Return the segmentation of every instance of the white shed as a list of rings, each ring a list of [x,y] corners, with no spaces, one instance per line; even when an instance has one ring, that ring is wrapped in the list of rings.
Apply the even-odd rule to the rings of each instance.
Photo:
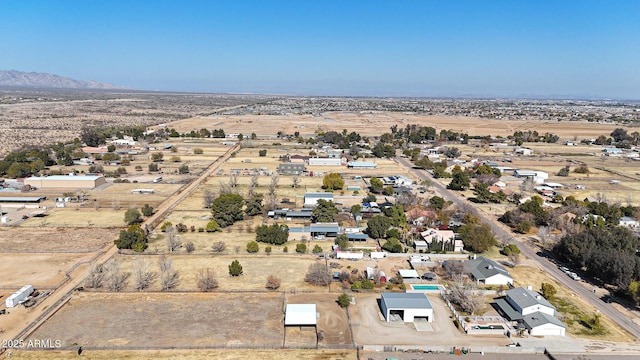
[[[19,290],[8,297],[5,302],[7,308],[11,308],[17,306],[22,302],[27,299],[27,298],[34,290],[32,285],[25,285]]]
[[[403,322],[413,322],[417,319],[424,319],[427,321],[432,322],[434,317],[434,312],[431,304],[425,293],[382,293],[381,300],[381,308],[384,316],[387,322],[400,318]]]
[[[532,336],[565,336],[566,326],[559,320],[555,317],[551,315],[540,312],[537,312],[523,316],[523,323]]]

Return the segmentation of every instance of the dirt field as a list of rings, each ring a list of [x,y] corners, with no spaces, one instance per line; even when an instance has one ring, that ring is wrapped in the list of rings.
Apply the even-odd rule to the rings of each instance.
[[[302,135],[310,135],[319,129],[325,131],[335,130],[339,131],[343,128],[357,132],[362,135],[377,136],[386,132],[390,132],[390,127],[396,123],[401,129],[410,124],[416,124],[435,127],[438,131],[444,129],[465,132],[472,136],[477,135],[499,135],[503,136],[512,135],[515,130],[535,130],[542,134],[546,132],[555,133],[566,139],[572,139],[577,135],[579,139],[586,138],[594,138],[602,134],[609,134],[616,128],[616,124],[604,124],[580,122],[536,121],[522,121],[486,119],[458,116],[428,116],[402,112],[337,112],[324,112],[320,116],[287,114],[281,116],[269,115],[255,115],[227,116],[217,115],[205,117],[199,117],[176,121],[166,124],[170,128],[174,128],[178,131],[188,131],[205,127],[222,127],[226,132],[248,134],[255,132],[261,135],[274,135],[281,131],[289,135],[298,130]]]
[[[283,336],[283,301],[281,293],[185,294],[104,294],[86,293],[77,295],[41,327],[29,337],[35,339],[60,339],[63,347],[69,347],[76,343],[82,346],[99,347],[138,346],[142,347],[183,346],[210,346],[221,345],[228,346],[281,344]]]
[[[80,251],[93,252],[103,248],[107,244],[113,242],[118,236],[120,229],[102,228],[42,228],[35,226],[27,229],[19,227],[0,227],[0,252],[76,252]]]
[[[318,323],[318,331],[322,336],[323,340],[319,341],[319,345],[331,345],[340,344],[347,345],[352,343],[347,316],[345,310],[339,307],[337,303],[337,298],[339,294],[334,293],[330,294],[286,294],[286,304],[306,304],[311,303],[316,304],[316,309],[319,314]],[[300,332],[298,328],[293,327],[287,330],[286,339],[286,345],[302,343],[295,341],[294,336],[296,332]],[[303,344],[309,344],[308,339],[308,331],[302,330],[302,334],[307,341]],[[311,343],[315,346],[315,333]]]
[[[69,208],[58,208],[50,209],[45,216],[30,218],[21,224],[22,228],[31,227],[60,227],[64,228],[69,227],[125,227],[124,216],[127,209],[126,206],[118,210],[107,208],[102,208],[98,210],[93,208],[67,207]]]
[[[196,275],[200,269],[211,268],[215,270],[219,284],[219,289],[224,291],[235,290],[256,290],[260,291],[265,289],[266,280],[269,275],[275,275],[281,278],[281,290],[300,289],[311,289],[326,292],[326,288],[312,286],[304,282],[304,277],[310,264],[316,261],[313,255],[248,255],[239,255],[193,256],[187,255],[180,255],[170,256],[173,261],[173,268],[180,273],[180,283],[177,288],[192,291],[197,291]],[[228,266],[234,259],[238,259],[243,268],[243,275],[239,277],[231,277],[228,273]],[[136,258],[141,255],[126,256],[120,255],[123,271],[130,272]],[[158,272],[157,255],[144,256],[150,261],[150,271]],[[152,285],[150,290],[159,290],[159,285],[157,279]],[[133,280],[129,278],[129,288],[133,287]]]
[[[89,260],[94,254],[25,254],[13,253],[11,254],[0,254],[0,287],[15,287],[16,290],[27,284],[32,284],[35,288],[52,286],[57,284],[65,278],[65,271],[78,262],[85,260]]]
[[[88,350],[84,349],[82,356],[96,360],[131,359],[164,359],[197,360],[215,359],[220,360],[252,359],[271,360],[353,360],[357,359],[355,350],[289,350],[285,349],[269,350],[254,349],[248,350],[147,350],[129,351],[107,350]],[[48,360],[66,360],[73,357],[77,357],[77,350],[67,351],[22,351],[11,350],[11,359],[42,359],[45,354]]]

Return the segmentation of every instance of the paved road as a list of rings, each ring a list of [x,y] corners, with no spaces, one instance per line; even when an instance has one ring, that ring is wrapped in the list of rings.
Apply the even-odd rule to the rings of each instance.
[[[398,162],[408,168],[419,178],[423,180],[431,180],[433,183],[433,187],[437,189],[445,200],[449,200],[459,206],[466,206],[473,209],[474,214],[490,225],[497,236],[507,239],[516,244],[521,250],[521,254],[529,258],[560,283],[574,292],[579,297],[587,301],[603,314],[609,318],[638,339],[640,339],[640,326],[632,321],[624,314],[620,312],[612,306],[602,301],[599,296],[592,292],[591,289],[586,287],[581,283],[570,278],[546,257],[539,256],[535,250],[530,248],[527,244],[523,243],[509,231],[505,230],[495,219],[489,218],[479,211],[474,206],[469,207],[470,203],[465,198],[454,192],[450,191],[440,183],[432,178],[426,171],[418,169],[413,169],[412,163],[406,158],[397,157]]]

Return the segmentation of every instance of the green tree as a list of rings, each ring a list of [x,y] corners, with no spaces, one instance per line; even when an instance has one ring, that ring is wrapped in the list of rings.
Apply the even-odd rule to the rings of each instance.
[[[332,173],[325,175],[323,179],[323,189],[338,190],[342,190],[344,186],[344,181],[340,175],[340,174],[335,173]]]
[[[111,153],[115,151],[116,150],[116,146],[112,144],[111,144],[107,146],[107,151]]]
[[[436,196],[432,196],[429,200],[430,207],[435,210],[442,210],[444,207],[446,202],[445,201],[442,197]]]
[[[455,172],[451,181],[447,187],[448,189],[455,190],[463,190],[467,189],[470,185],[470,181],[468,173],[465,171],[458,171],[460,172]]]
[[[520,254],[521,252],[517,245],[513,244],[508,244],[503,248],[502,253],[507,256],[508,256],[512,254]]]
[[[151,157],[152,161],[156,162],[161,161],[163,160],[164,154],[161,152],[155,152],[151,154]]]
[[[263,210],[263,195],[259,193],[253,193],[249,199],[245,200],[245,214],[249,216],[253,216],[262,214]]]
[[[265,157],[267,154],[267,150],[265,149],[261,149],[263,150],[259,150],[259,156],[261,157]]]
[[[541,285],[541,292],[543,297],[548,300],[552,299],[555,295],[557,291],[555,287],[552,284],[544,282]]]
[[[179,168],[178,170],[179,174],[185,174],[189,173],[189,166],[185,164],[182,164]]]
[[[122,230],[119,235],[118,239],[114,241],[118,249],[131,249],[137,252],[141,252],[145,250],[147,246],[147,237],[144,230],[138,225],[137,224],[131,225],[126,230]]]
[[[335,240],[335,244],[338,245],[339,249],[342,251],[346,251],[349,247],[349,243],[348,238],[347,236],[343,234],[339,234],[336,238]]]
[[[316,244],[313,248],[312,251],[312,253],[316,254],[320,253],[324,252],[323,251],[322,247]]]
[[[372,177],[370,180],[370,183],[371,191],[378,194],[382,192],[384,186],[383,181],[376,177]]]
[[[296,252],[299,253],[306,253],[307,249],[307,246],[303,243],[298,243],[296,246]]]
[[[163,232],[165,232],[169,229],[173,227],[173,226],[172,222],[168,221],[165,221],[161,226],[160,230]]]
[[[369,236],[375,239],[383,238],[391,225],[391,219],[385,216],[381,215],[376,215],[369,219],[367,223],[367,227],[366,231]]]
[[[284,244],[288,241],[289,231],[288,227],[285,225],[274,224],[270,225],[261,225],[257,227],[256,232],[256,241],[276,245],[280,245]]]
[[[335,221],[335,217],[338,213],[338,210],[333,202],[322,199],[319,199],[314,209],[312,210],[311,219],[312,222],[331,222]]]
[[[238,260],[234,260],[228,267],[230,276],[239,276],[243,274],[243,270],[242,266],[239,262]]]
[[[125,223],[128,225],[136,224],[142,222],[142,215],[137,209],[131,208],[125,212],[124,219]]]
[[[383,188],[383,194],[387,196],[390,196],[395,194],[395,191],[393,187],[389,185]]]
[[[399,240],[395,238],[390,238],[382,245],[382,249],[392,253],[400,253],[403,251],[403,247]]]
[[[358,204],[356,204],[351,206],[350,213],[353,215],[360,213],[362,209],[362,206]]]
[[[142,215],[145,215],[143,216],[148,217],[152,215],[154,210],[149,204],[145,204],[141,209]]]
[[[492,246],[496,245],[496,240],[489,224],[481,223],[478,218],[477,220],[467,223],[459,228],[459,233],[463,240],[464,246],[474,252],[479,253],[487,251]]]
[[[259,244],[255,241],[251,241],[247,243],[246,248],[247,252],[251,253],[255,253],[259,252]]]
[[[212,218],[223,228],[231,225],[235,222],[243,219],[243,209],[242,209],[244,201],[241,195],[230,193],[220,195],[220,196],[213,201],[211,206]]]
[[[406,227],[407,223],[406,215],[402,206],[403,205],[395,205],[385,208],[384,213],[386,216],[390,218],[391,222],[390,224],[397,227],[404,228]]]
[[[216,221],[215,219],[211,219],[206,225],[205,230],[207,232],[215,232],[220,230],[220,226]]]
[[[351,298],[348,294],[344,293],[339,296],[337,301],[340,307],[345,308],[347,308],[351,303]]]

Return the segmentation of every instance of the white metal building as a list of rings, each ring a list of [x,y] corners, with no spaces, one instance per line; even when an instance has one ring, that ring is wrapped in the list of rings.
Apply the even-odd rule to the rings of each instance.
[[[334,199],[333,193],[327,192],[307,192],[304,196],[304,207],[312,207],[316,206],[319,199],[322,199],[326,201],[333,201]]]
[[[34,290],[32,285],[25,285],[19,290],[8,297],[5,302],[7,308],[12,308],[18,305],[22,302],[27,299],[27,298]]]
[[[309,158],[308,163],[309,166],[341,166],[342,164],[342,159],[340,158]]]
[[[566,327],[560,320],[553,316],[540,312],[537,312],[523,316],[522,323],[532,336],[565,336]]]
[[[97,187],[106,183],[106,179],[102,176],[96,175],[51,175],[53,176],[35,177],[29,177],[24,180],[24,184],[27,185],[38,188],[79,188],[92,189]]]
[[[382,293],[381,300],[381,308],[384,316],[387,322],[391,321],[395,318],[400,317],[405,322],[412,322],[419,317],[427,320],[432,323],[434,316],[433,308],[425,293],[396,293],[388,292],[386,293]]]
[[[285,321],[285,326],[317,326],[317,321],[318,315],[316,309],[316,304],[286,304]]]

